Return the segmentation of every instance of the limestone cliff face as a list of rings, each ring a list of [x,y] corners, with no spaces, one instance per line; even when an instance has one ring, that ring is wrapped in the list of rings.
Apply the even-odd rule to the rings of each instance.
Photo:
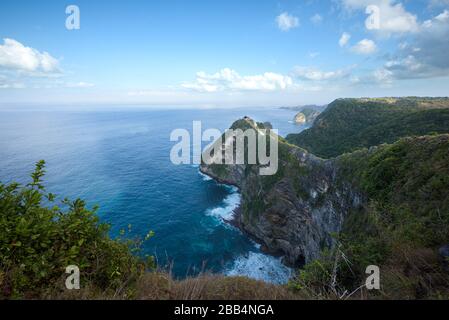
[[[307,122],[306,117],[303,113],[302,114],[301,112],[297,114],[294,119],[295,123],[300,124],[305,124]]]
[[[309,124],[313,123],[316,119],[321,113],[318,111],[308,108],[303,108],[295,117],[294,119],[295,123],[300,124]]]
[[[296,267],[311,261],[319,257],[321,251],[334,245],[332,234],[341,231],[344,220],[349,211],[363,204],[363,197],[348,183],[339,178],[338,165],[332,160],[325,160],[318,158],[302,149],[288,144],[280,137],[279,146],[279,169],[275,176],[260,176],[258,165],[221,165],[217,164],[209,165],[203,164],[199,170],[221,182],[234,185],[240,189],[242,195],[241,214],[237,216],[239,227],[260,241],[270,253],[283,255],[285,263]],[[245,119],[246,124],[257,129],[257,124],[249,119]],[[238,126],[236,121],[233,127]]]

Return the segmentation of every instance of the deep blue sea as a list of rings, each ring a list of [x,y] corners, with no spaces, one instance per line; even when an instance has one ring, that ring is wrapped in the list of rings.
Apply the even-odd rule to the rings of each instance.
[[[89,206],[100,205],[99,213],[101,220],[110,224],[112,238],[118,236],[121,229],[127,229],[131,224],[131,232],[125,235],[130,238],[143,237],[151,229],[156,236],[144,244],[142,254],[154,254],[162,267],[170,263],[174,274],[180,278],[205,270],[232,275],[243,275],[272,282],[282,283],[288,279],[291,270],[282,265],[279,259],[261,253],[258,246],[236,229],[223,222],[223,217],[229,217],[240,201],[239,193],[233,188],[221,185],[199,173],[197,165],[173,165],[170,160],[170,150],[175,143],[170,141],[170,134],[173,129],[182,128],[192,132],[192,121],[202,121],[203,130],[210,128],[226,129],[237,119],[247,115],[258,121],[270,121],[282,136],[305,129],[292,123],[293,111],[277,109],[218,109],[200,110],[122,107],[78,110],[74,107],[66,110],[62,108],[11,108],[0,110],[0,180],[4,183],[14,181],[25,183],[37,160],[44,159],[47,164],[45,183],[48,191],[69,199],[83,198]]]

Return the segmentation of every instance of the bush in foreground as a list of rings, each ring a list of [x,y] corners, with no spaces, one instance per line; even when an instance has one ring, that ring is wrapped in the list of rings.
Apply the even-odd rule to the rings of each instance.
[[[32,298],[41,297],[47,293],[63,290],[66,277],[65,270],[68,265],[75,265],[79,267],[82,277],[82,285],[94,291],[107,292],[117,295],[131,295],[129,284],[142,275],[147,266],[138,258],[130,253],[131,242],[113,240],[108,237],[109,225],[100,222],[96,214],[97,207],[92,210],[87,209],[84,202],[79,199],[74,201],[64,200],[60,206],[55,205],[55,195],[46,192],[42,182],[44,174],[45,161],[39,161],[31,176],[32,181],[24,187],[14,182],[8,185],[0,184],[0,298]]]

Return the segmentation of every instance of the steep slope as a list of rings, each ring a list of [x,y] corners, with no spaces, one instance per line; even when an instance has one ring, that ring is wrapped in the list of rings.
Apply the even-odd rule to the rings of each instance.
[[[304,107],[299,112],[295,117],[294,119],[295,123],[300,124],[312,124],[320,114],[321,112],[313,109]]]
[[[339,239],[339,250],[344,253],[351,266],[342,265],[338,271],[338,281],[346,287],[356,288],[362,284],[366,276],[364,271],[368,265],[378,265],[382,271],[382,294],[384,298],[404,299],[429,298],[449,298],[449,273],[443,269],[448,263],[448,255],[443,255],[449,243],[449,135],[430,136],[405,138],[393,144],[366,149],[339,157],[336,161],[340,169],[338,174],[344,179],[350,179],[354,187],[364,193],[368,200],[362,210],[352,210],[346,218]],[[327,271],[332,272],[334,261],[328,257],[320,262],[320,266],[327,266]]]
[[[381,99],[340,99],[333,102],[315,121],[313,127],[298,134],[287,135],[287,141],[299,146],[320,157],[329,158],[354,151],[360,148],[375,146],[382,143],[392,143],[404,137],[411,136],[420,136],[433,133],[449,133],[449,98],[385,98]]]
[[[237,218],[241,228],[262,243],[269,252],[284,255],[286,264],[305,267],[293,285],[302,290],[313,287],[312,297],[317,292],[340,293],[360,287],[366,279],[365,269],[369,265],[379,265],[383,271],[383,291],[381,295],[386,298],[416,298],[446,296],[449,291],[449,275],[443,271],[444,259],[440,254],[449,242],[449,134],[405,138],[392,144],[385,144],[358,151],[328,160],[321,159],[279,138],[279,170],[275,176],[259,176],[257,165],[201,165],[201,171],[220,181],[238,186],[242,194],[242,209]],[[261,128],[261,125],[248,119],[235,122],[233,128]],[[335,286],[329,287],[331,274],[335,274]],[[337,262],[343,254],[346,262]]]
[[[334,240],[331,234],[340,232],[345,217],[351,208],[358,208],[362,203],[361,195],[352,188],[350,184],[338,181],[339,188],[335,188],[337,175],[336,168],[333,161],[325,161],[314,156],[302,149],[289,144],[279,136],[279,168],[276,174],[272,176],[259,176],[259,165],[222,165],[218,164],[208,165],[203,164],[200,169],[204,173],[222,182],[238,186],[242,194],[242,203],[241,214],[237,217],[240,227],[261,242],[269,252],[285,255],[285,262],[291,265],[300,266],[319,257],[322,249],[334,246]],[[234,123],[231,128],[245,130],[250,128],[257,130],[264,126],[249,119],[243,119]],[[224,149],[231,146],[223,145]]]

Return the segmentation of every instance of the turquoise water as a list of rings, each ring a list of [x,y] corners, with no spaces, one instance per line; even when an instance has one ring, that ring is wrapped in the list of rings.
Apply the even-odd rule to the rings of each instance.
[[[285,282],[291,271],[282,265],[279,259],[262,254],[257,246],[239,231],[223,222],[223,217],[229,217],[241,198],[234,188],[221,185],[199,173],[197,165],[173,165],[169,158],[171,147],[176,143],[169,140],[172,129],[181,128],[192,131],[192,121],[202,120],[203,130],[209,128],[226,129],[237,119],[247,115],[259,121],[270,121],[283,135],[304,129],[291,123],[294,111],[271,109],[175,110],[125,108],[75,111],[16,109],[0,110],[0,181],[5,182],[16,181],[25,183],[37,160],[44,159],[47,163],[47,174],[45,178],[47,190],[63,197],[82,198],[91,206],[96,204],[100,206],[99,214],[102,220],[111,224],[111,236],[117,236],[120,230],[132,225],[129,237],[143,236],[150,230],[155,231],[156,236],[144,244],[143,254],[154,254],[161,266],[170,264],[175,275],[181,277],[194,274],[201,270],[207,270],[235,275],[244,275],[273,282]]]

